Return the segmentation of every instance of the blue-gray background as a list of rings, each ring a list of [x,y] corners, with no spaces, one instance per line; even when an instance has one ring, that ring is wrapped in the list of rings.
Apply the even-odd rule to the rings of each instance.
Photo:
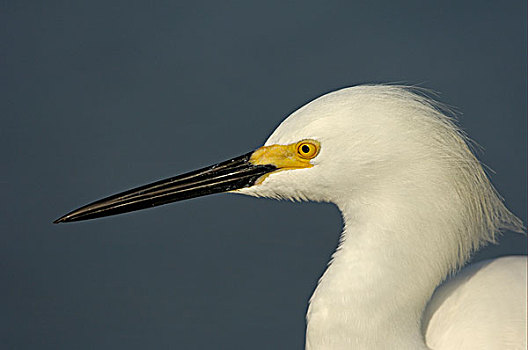
[[[491,178],[511,209],[526,222],[526,1],[420,1],[264,2],[232,1],[187,2],[83,1],[0,1],[1,190],[0,299],[0,348],[9,349],[301,349],[304,341],[304,316],[308,300],[338,240],[341,224],[339,213],[332,205],[287,203],[228,195],[217,195],[127,215],[77,224],[51,225],[51,221],[67,211],[117,191],[232,157],[258,147],[285,116],[306,102],[330,90],[364,82],[399,82],[417,84],[441,92],[440,101],[459,108],[462,128],[485,149],[479,158],[496,172]],[[500,244],[482,251],[475,259],[511,254],[526,254],[526,238],[507,233]]]

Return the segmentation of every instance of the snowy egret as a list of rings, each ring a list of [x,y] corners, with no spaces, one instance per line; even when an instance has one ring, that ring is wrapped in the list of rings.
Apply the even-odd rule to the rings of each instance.
[[[126,212],[218,192],[232,192],[261,197],[331,202],[338,206],[343,216],[344,228],[339,245],[311,298],[307,314],[306,349],[526,349],[526,257],[507,257],[470,266],[439,287],[446,277],[467,262],[472,252],[489,242],[494,242],[502,229],[524,232],[523,224],[503,204],[468,145],[465,137],[438,104],[412,89],[398,86],[369,85],[342,89],[318,98],[299,109],[282,122],[262,147],[251,153],[199,170],[144,186],[97,201],[61,217],[56,223],[89,219]]]

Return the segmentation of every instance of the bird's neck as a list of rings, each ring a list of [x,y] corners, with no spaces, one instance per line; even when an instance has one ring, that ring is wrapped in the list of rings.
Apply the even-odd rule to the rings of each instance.
[[[449,265],[445,260],[447,246],[443,247],[441,242],[436,242],[434,237],[443,233],[434,231],[434,227],[424,227],[415,219],[412,224],[403,220],[409,216],[405,209],[389,202],[373,205],[343,203],[339,205],[342,212],[345,226],[339,247],[333,256],[331,263],[321,279],[310,302],[307,318],[306,348],[310,350],[327,349],[427,349],[421,330],[421,319],[423,311],[435,288],[449,272]]]

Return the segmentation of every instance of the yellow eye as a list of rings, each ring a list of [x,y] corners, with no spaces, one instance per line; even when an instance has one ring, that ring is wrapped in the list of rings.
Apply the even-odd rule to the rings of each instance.
[[[296,147],[297,153],[301,158],[307,159],[311,159],[315,157],[319,152],[319,143],[316,141],[309,140],[305,140],[299,142]]]

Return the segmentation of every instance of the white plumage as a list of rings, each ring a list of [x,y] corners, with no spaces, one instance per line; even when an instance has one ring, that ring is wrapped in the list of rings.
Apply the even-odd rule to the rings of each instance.
[[[435,349],[526,349],[526,259],[518,256],[484,261],[470,266],[460,271],[454,278],[437,289],[424,314],[422,327],[429,347]]]
[[[507,257],[471,266],[437,289],[448,275],[464,265],[476,249],[495,240],[502,229],[524,232],[522,222],[508,211],[486,176],[481,165],[469,149],[466,138],[439,105],[409,88],[394,86],[360,86],[340,90],[318,98],[292,114],[271,135],[264,146],[255,151],[209,167],[133,189],[89,204],[57,219],[56,223],[84,220],[141,209],[208,194],[228,191],[266,197],[331,202],[337,205],[343,215],[344,227],[339,246],[311,298],[307,316],[306,349],[311,350],[372,349],[433,349],[437,350],[470,349],[486,350],[526,349],[526,257]]]
[[[510,257],[482,263],[467,268],[432,294],[447,276],[466,263],[473,252],[483,245],[495,241],[501,229],[524,231],[521,221],[508,211],[486,176],[480,164],[469,149],[466,138],[439,105],[408,88],[393,86],[359,86],[344,89],[322,96],[290,115],[271,135],[265,145],[286,145],[305,139],[317,140],[321,145],[320,153],[311,162],[313,167],[271,173],[261,184],[238,190],[238,193],[265,197],[332,202],[338,206],[344,218],[344,229],[339,246],[312,296],[307,315],[306,349],[526,349],[526,257]]]

